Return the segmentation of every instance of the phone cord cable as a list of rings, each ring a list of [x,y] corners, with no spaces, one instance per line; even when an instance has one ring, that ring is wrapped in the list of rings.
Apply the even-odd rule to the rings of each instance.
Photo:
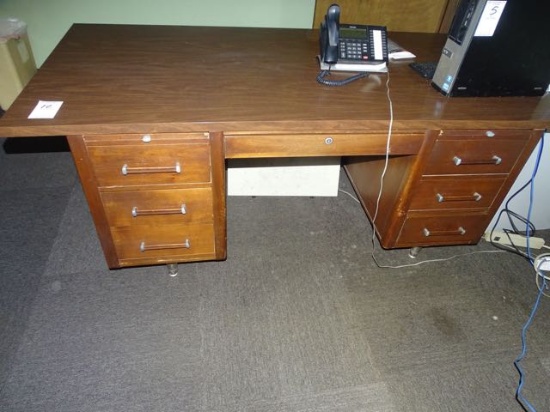
[[[331,75],[330,70],[321,70],[317,77],[317,82],[324,85],[333,87],[338,86],[343,86],[348,84],[356,80],[366,77],[368,77],[370,73],[366,72],[362,72],[342,80],[329,80],[324,77]]]

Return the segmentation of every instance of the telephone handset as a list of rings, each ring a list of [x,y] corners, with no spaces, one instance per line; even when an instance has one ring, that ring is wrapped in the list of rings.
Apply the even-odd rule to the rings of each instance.
[[[340,6],[333,3],[328,9],[320,28],[320,62],[322,67],[328,65],[329,69],[340,70],[337,68],[345,65],[347,71],[353,71],[368,72],[368,66],[387,63],[388,59],[387,32],[386,27],[382,26],[347,24],[340,24]],[[360,77],[365,77],[369,73],[361,73]],[[341,84],[328,84],[332,86]],[[356,80],[355,76],[351,81]],[[350,82],[345,80],[345,84]]]
[[[320,34],[320,52],[321,60],[326,63],[333,64],[337,62],[339,53],[338,52],[339,41],[340,9],[339,5],[333,4],[328,9],[323,22],[321,23]]]

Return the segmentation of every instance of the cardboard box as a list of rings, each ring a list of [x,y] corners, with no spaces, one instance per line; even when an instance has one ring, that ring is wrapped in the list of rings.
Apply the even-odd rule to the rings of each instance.
[[[36,65],[29,41],[25,24],[19,20],[15,19],[0,19],[0,105],[3,110],[7,110],[32,77],[36,71]]]

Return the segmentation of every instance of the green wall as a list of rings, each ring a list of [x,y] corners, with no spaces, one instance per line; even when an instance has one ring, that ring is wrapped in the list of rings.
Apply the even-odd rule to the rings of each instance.
[[[315,0],[148,0],[4,0],[0,0],[0,18],[15,17],[27,23],[29,37],[37,65],[41,65],[68,29],[74,23],[104,23],[227,26],[303,28],[310,28],[312,24]]]

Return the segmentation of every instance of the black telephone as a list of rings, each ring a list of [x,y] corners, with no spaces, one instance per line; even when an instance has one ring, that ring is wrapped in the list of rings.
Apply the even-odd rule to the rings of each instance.
[[[328,69],[352,71],[367,71],[365,66],[387,63],[388,59],[387,30],[384,26],[340,24],[340,8],[338,4],[332,4],[328,9],[320,28],[320,63],[322,68],[328,66]],[[356,78],[365,77],[369,73],[362,73]],[[323,77],[328,73],[322,71]],[[341,84],[328,84],[332,86]],[[356,80],[355,76],[350,81]],[[342,69],[345,64],[346,69]]]

